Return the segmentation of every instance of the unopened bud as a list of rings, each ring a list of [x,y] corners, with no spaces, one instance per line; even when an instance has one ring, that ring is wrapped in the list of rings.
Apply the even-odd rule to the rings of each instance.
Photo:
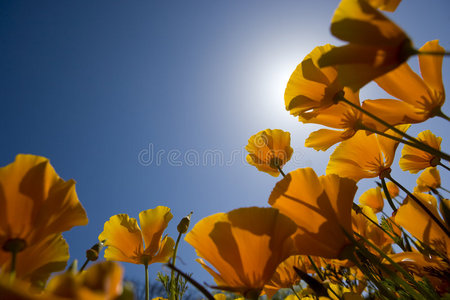
[[[100,252],[104,245],[104,242],[107,240],[103,240],[95,244],[89,249],[86,252],[86,258],[90,261],[96,261],[98,258]]]
[[[76,258],[70,265],[67,269],[66,272],[72,274],[76,274],[78,271],[78,261]]]
[[[194,212],[190,212],[190,214],[189,214],[183,218],[182,219],[179,223],[177,227],[178,232],[183,234],[187,232],[188,228],[189,228],[191,216],[193,213]]]

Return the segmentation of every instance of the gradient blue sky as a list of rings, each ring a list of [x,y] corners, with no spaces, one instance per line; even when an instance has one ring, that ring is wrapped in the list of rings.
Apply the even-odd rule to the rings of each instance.
[[[267,206],[268,196],[278,179],[260,172],[245,163],[245,146],[250,136],[268,127],[291,131],[295,158],[285,168],[285,172],[302,167],[313,167],[319,175],[324,173],[330,151],[324,153],[304,148],[304,139],[319,126],[301,124],[284,109],[283,92],[289,76],[296,66],[314,47],[326,43],[343,44],[329,34],[329,24],[338,1],[193,0],[189,1],[36,1],[2,0],[0,4],[0,126],[1,130],[0,165],[11,163],[17,153],[30,153],[48,157],[61,177],[76,179],[79,198],[87,210],[89,221],[88,226],[71,229],[65,236],[70,246],[71,258],[84,261],[84,251],[94,243],[110,216],[121,213],[136,217],[140,211],[162,205],[170,207],[175,217],[166,232],[176,239],[176,226],[180,218],[193,210],[193,223],[206,216],[245,206]],[[446,0],[408,0],[401,4],[395,14],[389,14],[410,36],[417,47],[429,40],[440,39],[443,47],[450,50],[450,2]],[[213,283],[213,279],[194,262],[195,254],[191,246],[183,241],[179,248],[180,267],[201,281]],[[414,126],[409,132],[414,135],[428,127],[444,139],[443,148],[448,150],[448,123],[440,119]],[[372,83],[361,91],[361,99],[375,99],[385,95]],[[128,277],[143,279],[143,267],[124,263]],[[417,176],[405,176],[395,164],[394,174],[412,187]],[[449,61],[444,60],[444,85],[449,86]],[[191,166],[183,159],[186,155],[192,158],[199,154],[200,164]],[[358,196],[366,188],[374,186],[374,180],[362,180]],[[209,151],[222,154],[223,160],[210,161]],[[152,277],[162,266],[158,264],[151,267]],[[155,157],[158,151],[163,154],[160,164]],[[153,147],[153,162],[146,152]],[[417,70],[417,57],[409,60]],[[442,111],[450,115],[447,103]],[[450,182],[445,174],[443,184]]]

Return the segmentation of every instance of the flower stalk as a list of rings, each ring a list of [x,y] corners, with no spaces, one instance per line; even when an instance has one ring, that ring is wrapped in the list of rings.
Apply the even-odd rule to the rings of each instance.
[[[145,299],[148,300],[149,300],[149,287],[148,270],[148,262],[146,262],[144,263],[145,273]]]
[[[390,138],[394,138],[395,140],[409,145],[417,148],[421,150],[437,156],[450,162],[450,155],[442,152],[420,141],[404,132],[400,130],[371,113],[367,111],[358,105],[355,104],[348,100],[344,96],[343,91],[336,94],[335,99],[336,103],[341,101],[347,104],[360,111],[381,124],[390,129],[396,133],[408,139],[413,142],[413,144],[405,143],[405,141],[401,139],[390,136],[365,126],[361,128]]]
[[[394,204],[391,197],[385,181],[385,178],[382,176],[380,177],[384,193],[387,201],[394,213],[398,210],[397,209]]]

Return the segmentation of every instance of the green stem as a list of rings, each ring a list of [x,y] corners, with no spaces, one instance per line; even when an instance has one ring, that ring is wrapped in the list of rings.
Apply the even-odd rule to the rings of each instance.
[[[338,93],[336,96],[336,101],[342,101],[356,109],[360,111],[381,124],[390,129],[396,133],[410,140],[414,143],[424,148],[418,148],[429,153],[435,155],[444,159],[450,162],[450,155],[442,152],[422,142],[400,130],[378,117],[367,111],[361,107],[346,99],[342,93]],[[367,128],[366,126],[363,127]]]
[[[15,269],[16,265],[17,251],[11,251],[11,265],[9,279],[10,283],[12,283],[14,281],[16,273]]]
[[[448,193],[450,193],[450,190],[448,190],[445,188],[441,186],[439,188],[443,190]]]
[[[209,300],[215,300],[211,293],[204,287],[188,275],[177,268],[173,265],[169,263],[169,264],[166,265],[173,270],[174,270],[189,282],[193,285]]]
[[[450,232],[437,218],[424,204],[411,193],[404,187],[401,184],[394,180],[390,174],[389,173],[386,177],[392,181],[395,184],[402,190],[426,212],[431,218],[443,231],[447,236],[448,237],[450,237]]]
[[[420,150],[442,158],[448,161],[449,161],[450,157],[449,155],[429,146],[429,145],[423,143],[416,139],[412,142],[386,133],[366,126],[362,124],[359,124],[359,128],[363,130],[369,131],[383,136],[402,143],[410,146]],[[394,129],[394,128],[398,130],[397,128],[393,127],[390,129]]]
[[[149,287],[148,270],[148,263],[146,263],[144,264],[145,270],[145,299],[148,300],[149,300]]]
[[[427,51],[421,51],[417,50],[417,55],[425,55],[442,56],[450,56],[450,52],[443,52]]]
[[[446,115],[439,109],[436,113],[435,115],[444,119],[447,121],[450,121],[450,117],[449,117]]]
[[[297,293],[294,288],[295,287],[291,286],[291,289],[296,297],[300,300],[302,299]]]
[[[374,277],[372,271],[360,262],[360,260],[353,254],[355,253],[349,253],[347,259],[348,259],[353,262],[374,285],[378,288],[379,292],[389,299],[397,299],[397,298],[394,293],[393,293],[383,285],[380,283],[378,279]],[[344,233],[351,239],[353,243],[359,247],[359,243],[354,240],[353,237],[344,230]]]
[[[404,245],[404,247],[406,250],[407,251],[412,251],[411,248],[410,244],[407,239],[411,239],[412,240],[403,229],[403,228],[399,226],[399,225],[392,221],[388,221],[391,226],[395,226],[401,232],[406,245]],[[389,216],[386,213],[382,212],[382,213],[386,219],[387,220],[389,220]],[[397,236],[398,236],[394,231],[392,232]],[[392,228],[393,230],[393,227]]]
[[[408,292],[410,296],[416,295],[417,295],[408,282],[414,285],[418,291],[419,291],[424,295],[428,294],[426,290],[424,289],[415,281],[413,276],[409,274],[409,273],[393,260],[374,244],[364,237],[355,232],[353,233],[363,241],[363,242],[367,244],[373,249],[382,257],[388,261],[394,268],[404,276],[407,281],[405,281],[394,273],[390,274],[398,282],[402,285],[404,289]],[[374,261],[373,264],[378,264],[381,269],[386,272],[389,271],[378,261]],[[366,253],[369,255],[363,254],[367,259],[372,260],[372,256],[368,253]],[[360,250],[366,251],[362,246],[358,246]],[[419,299],[416,296],[415,299]]]
[[[285,173],[283,172],[280,166],[277,166],[278,170],[284,178],[285,177],[286,177]]]
[[[397,211],[397,210],[393,202],[387,187],[384,177],[379,178],[381,179],[382,186],[386,197],[386,199],[394,213]]]
[[[369,221],[377,227],[384,232],[394,241],[395,241],[395,239],[392,235],[376,222],[373,220],[363,212],[362,208],[358,213],[360,213]],[[404,251],[406,250],[402,248],[404,247],[403,246],[398,244],[402,249]]]
[[[439,162],[438,165],[439,165],[444,168],[448,171],[450,171],[450,168],[447,166]]]
[[[308,259],[313,267],[313,268],[319,277],[321,281],[324,281],[325,279],[317,266],[314,262],[310,255],[307,255]]]
[[[175,300],[176,298],[177,292],[176,292],[178,281],[176,280],[174,280],[174,273],[175,273],[174,269],[171,270],[170,285],[170,298],[171,300]],[[176,242],[172,259],[172,265],[175,266],[178,247],[182,234],[181,231],[178,235]]]
[[[84,270],[87,265],[89,261],[89,259],[86,259],[86,260],[82,266],[79,271],[80,273]]]

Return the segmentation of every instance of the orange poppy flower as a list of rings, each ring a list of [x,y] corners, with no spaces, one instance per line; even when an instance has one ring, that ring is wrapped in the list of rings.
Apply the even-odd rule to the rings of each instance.
[[[427,255],[417,252],[403,252],[401,253],[393,254],[389,255],[391,259],[414,276],[414,278],[417,282],[422,281],[426,277],[431,283],[438,293],[444,294],[448,291],[449,277],[447,273],[450,266],[439,258]]]
[[[430,118],[435,116],[441,112],[441,108],[445,101],[445,92],[442,77],[442,68],[443,56],[437,55],[419,55],[418,57],[422,78],[411,69],[406,62],[394,70],[375,79],[375,82],[388,93],[400,100],[391,99],[371,100],[364,101],[363,108],[372,113],[378,116],[382,116],[385,121],[392,125],[415,123],[422,122]],[[426,42],[426,44],[418,51],[429,52],[445,52],[445,49],[440,46],[437,40]]]
[[[113,216],[104,225],[104,230],[99,236],[99,241],[106,240],[105,244],[108,248],[105,251],[104,257],[108,260],[120,261],[146,265],[159,262],[167,262],[173,254],[174,243],[173,239],[167,236],[162,238],[163,233],[173,216],[170,211],[169,207],[159,206],[155,208],[143,211],[139,214],[139,218],[142,230],[139,227],[136,219],[132,218],[125,214],[121,214]]]
[[[424,170],[419,176],[416,181],[417,186],[414,188],[414,192],[418,192],[422,193],[427,192],[431,189],[430,188],[436,189],[440,187],[441,185],[441,180],[439,172],[436,167],[429,167]]]
[[[268,298],[271,299],[275,294],[279,290],[283,288],[290,288],[299,283],[300,279],[294,268],[295,267],[301,270],[306,273],[314,272],[311,267],[311,263],[309,261],[307,257],[299,255],[293,255],[288,258],[279,265],[276,270],[274,274],[268,283],[264,286],[264,290]],[[317,260],[317,265],[319,265],[318,258]]]
[[[388,191],[391,198],[394,198],[398,196],[399,194],[399,189],[397,185],[390,181],[389,181],[385,183]],[[384,192],[383,193],[383,198],[386,199],[386,196]]]
[[[416,173],[428,167],[435,167],[440,163],[440,159],[432,154],[429,153],[408,145],[405,145],[402,150],[402,155],[399,161],[400,168],[404,171],[408,171],[411,173]],[[440,150],[440,147],[442,139],[441,137],[436,137],[430,130],[426,130],[420,133],[419,132],[417,139],[425,144],[429,145],[433,148]]]
[[[322,56],[318,61],[320,67],[336,66],[338,73],[338,79],[341,85],[350,87],[354,91],[358,90],[363,86],[374,79],[394,69],[406,60],[411,55],[416,53],[411,44],[410,40],[403,30],[364,0],[342,0],[336,10],[332,20],[331,31],[333,35],[342,40],[349,42],[349,44],[339,47],[333,48]]]
[[[202,259],[198,259],[202,266],[213,276],[218,288],[239,293],[246,297],[259,296],[264,286],[270,279],[280,263],[293,254],[294,250],[291,236],[297,228],[293,222],[274,208],[249,207],[236,209],[227,213],[219,213],[205,218],[198,222],[190,232],[186,235],[185,240],[195,248],[197,255],[203,258],[213,266],[215,270],[208,266]]]
[[[103,262],[91,266],[85,271],[81,273],[77,273],[67,272],[57,275],[50,280],[44,291],[38,291],[34,289],[30,289],[27,283],[20,280],[14,280],[13,284],[4,276],[0,275],[0,299],[29,300],[86,300],[117,299],[122,293],[122,284],[123,270],[118,263],[111,262]]]
[[[418,204],[407,197],[403,203],[403,205],[399,207],[395,216],[395,222],[409,232],[416,238],[449,257],[450,253],[450,240],[446,234],[438,224],[436,224],[433,220]],[[423,203],[443,225],[445,227],[445,222],[439,216],[436,199],[432,195],[420,193],[413,193],[414,196]]]
[[[78,225],[86,225],[88,221],[85,211],[78,199],[75,189],[75,180],[65,181],[59,177],[51,165],[48,159],[39,156],[18,154],[14,162],[0,169],[0,254],[12,244],[19,245],[23,249],[41,241],[52,235],[60,233]]]
[[[361,206],[362,211],[366,216],[352,211],[352,218],[353,230],[374,243],[378,248],[382,249],[386,252],[390,252],[391,245],[394,241],[382,230],[373,223],[366,218],[369,217],[373,221],[378,224],[378,219],[371,207],[367,206]]]
[[[255,167],[260,171],[262,171],[276,177],[280,174],[279,168],[281,169],[292,156],[293,150],[290,144],[290,133],[279,129],[267,129],[254,135],[249,139],[248,144],[245,148],[249,153],[246,158],[247,162]]]
[[[295,240],[297,248],[297,254],[319,256],[327,258],[338,258],[341,251],[349,242],[341,228],[351,234],[351,210],[354,196],[357,188],[355,181],[334,175],[329,175],[318,177],[312,168],[306,168],[292,171],[283,179],[276,184],[269,198],[269,204],[278,209],[294,221],[298,228]]]
[[[58,299],[88,300],[107,299],[117,299],[122,293],[123,268],[118,264],[114,262],[110,262],[109,261],[98,263],[93,265],[83,272],[78,274],[74,274],[67,272],[54,277],[50,280],[46,290],[47,295],[58,297],[62,297]]]
[[[44,286],[51,273],[61,271],[65,269],[69,256],[69,249],[68,245],[61,235],[56,234],[47,237],[42,240],[31,245],[18,254],[18,258],[15,265],[15,269],[16,277],[37,286]],[[11,265],[11,254],[4,251],[0,251],[0,271],[9,272]]]
[[[369,189],[362,194],[359,198],[359,202],[362,206],[366,206],[371,208],[373,211],[373,213],[377,213],[382,211],[384,206],[384,202],[382,192],[380,187],[375,187],[377,188],[373,188]]]
[[[337,81],[337,71],[335,67],[326,67],[320,68],[318,64],[318,59],[325,53],[334,48],[334,46],[328,44],[323,46],[319,46],[313,49],[296,68],[292,74],[287,84],[284,97],[285,101],[286,110],[290,111],[291,115],[303,117],[308,119],[315,115],[323,109],[335,104],[334,97],[344,88]]]
[[[304,113],[299,117],[299,121],[306,123],[315,123],[338,129],[340,130],[320,129],[311,133],[305,142],[305,146],[324,151],[333,145],[342,141],[350,138],[360,129],[360,125],[364,116],[360,111],[343,102],[338,102],[338,103],[329,107],[325,108],[318,113]],[[347,88],[342,88],[345,94],[345,98],[356,105],[360,106],[359,95]]]
[[[396,149],[399,142],[386,137],[375,134],[367,135],[362,131],[358,131],[353,138],[342,142],[331,155],[326,171],[327,174],[337,174],[343,177],[347,177],[357,181],[363,178],[371,178],[379,176],[384,172],[389,171],[394,159]],[[404,132],[409,128],[409,125],[400,125],[396,127]],[[391,130],[387,130],[386,133],[398,137],[400,136]]]

